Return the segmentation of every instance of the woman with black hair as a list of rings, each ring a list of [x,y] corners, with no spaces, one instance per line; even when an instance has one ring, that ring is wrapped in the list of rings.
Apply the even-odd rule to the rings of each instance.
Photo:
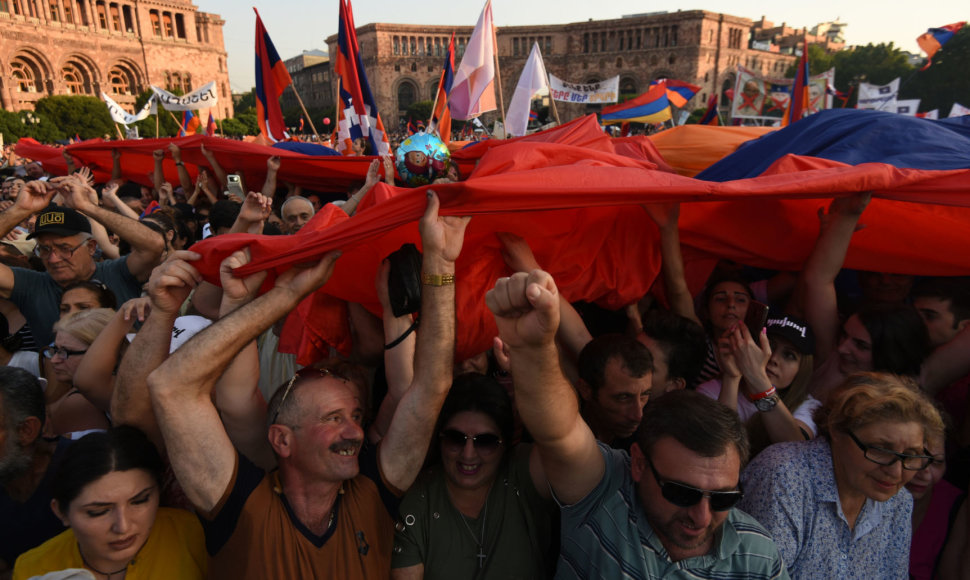
[[[57,469],[52,485],[52,509],[69,529],[38,547],[23,554],[16,561],[13,576],[15,580],[25,579],[55,571],[84,568],[99,580],[153,578],[203,579],[207,568],[203,534],[198,518],[186,511],[159,507],[159,494],[163,463],[156,449],[143,433],[132,427],[123,426],[87,435],[70,445]]]
[[[392,565],[392,578],[539,578],[551,576],[555,561],[551,537],[556,536],[552,521],[557,507],[536,489],[530,471],[530,448],[524,445],[514,449],[509,446],[513,431],[512,403],[506,391],[493,379],[474,372],[457,376],[441,411],[438,426],[438,445],[432,447],[437,458],[432,466],[404,497],[400,510],[404,522],[396,534]]]

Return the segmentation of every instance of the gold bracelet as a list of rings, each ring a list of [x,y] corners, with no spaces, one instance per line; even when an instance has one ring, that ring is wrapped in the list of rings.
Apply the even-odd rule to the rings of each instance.
[[[425,285],[438,287],[448,285],[453,285],[455,282],[455,274],[432,274],[422,273],[422,284]]]

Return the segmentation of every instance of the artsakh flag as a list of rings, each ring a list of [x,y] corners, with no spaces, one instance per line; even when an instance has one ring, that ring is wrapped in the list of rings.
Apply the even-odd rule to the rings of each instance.
[[[702,87],[674,79],[661,78],[651,82],[651,87],[658,84],[664,84],[667,91],[667,96],[670,104],[679,108],[684,108],[687,103]]]
[[[932,57],[967,23],[964,21],[951,24],[938,28],[931,28],[925,33],[921,35],[917,38],[917,42],[920,47],[927,55],[927,63],[919,70],[926,70],[931,65]]]
[[[210,111],[206,128],[205,132],[206,136],[212,137],[216,135],[217,126],[215,121]]]
[[[718,109],[718,95],[715,93],[709,98],[706,112],[699,122],[699,124],[706,125],[716,126],[720,124]]]
[[[435,107],[432,113],[432,117],[429,123],[429,133],[437,133],[440,139],[447,144],[451,139],[451,114],[448,104],[448,98],[454,82],[454,58],[455,54],[454,39],[453,31],[448,45],[443,69],[436,95]]]
[[[280,58],[262,22],[258,12],[254,6],[256,14],[255,93],[258,125],[261,133],[271,142],[278,142],[288,138],[285,128],[285,124],[278,99],[286,87],[292,84],[292,80],[284,64]]]
[[[182,128],[185,130],[179,132],[179,137],[183,137],[187,135],[192,135],[196,134],[198,129],[201,125],[200,119],[190,110],[183,111],[182,120]]]
[[[337,149],[344,155],[353,155],[353,141],[362,137],[369,140],[372,155],[385,155],[391,150],[383,123],[377,109],[376,102],[371,92],[359,50],[351,4],[350,0],[340,0],[338,39],[335,69],[339,78],[339,97],[337,123],[338,138]]]
[[[622,103],[605,107],[602,111],[601,119],[604,124],[610,124],[628,122],[651,123],[649,124],[661,123],[672,118],[670,109],[670,105],[665,84],[655,84],[646,92],[632,100]]]
[[[808,108],[810,99],[809,90],[810,77],[808,55],[807,40],[803,40],[803,53],[799,63],[792,88],[791,96],[781,121],[781,126],[787,126],[803,118],[806,109]]]

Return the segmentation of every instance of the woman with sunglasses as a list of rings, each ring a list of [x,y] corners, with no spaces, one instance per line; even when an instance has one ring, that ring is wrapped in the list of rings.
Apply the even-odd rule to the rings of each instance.
[[[529,466],[530,449],[526,447],[511,449],[508,444],[513,432],[513,409],[508,394],[495,380],[480,374],[466,373],[456,378],[444,403],[438,422],[438,460],[404,497],[400,510],[404,525],[398,527],[392,559],[392,579],[432,578],[541,578],[549,576],[555,563],[555,554],[550,552],[551,539],[556,530],[552,525],[552,517],[558,511],[549,499],[542,497],[533,484]]]
[[[907,578],[913,497],[901,489],[934,459],[926,450],[927,441],[942,434],[943,422],[935,407],[911,380],[883,373],[858,373],[845,380],[814,415],[821,437],[812,441],[777,444],[766,449],[741,474],[745,495],[738,507],[755,517],[772,535],[781,552],[792,578]]]
[[[111,308],[92,308],[78,313],[68,318],[59,321],[54,325],[55,339],[53,344],[43,351],[49,361],[53,377],[58,382],[49,384],[47,393],[49,404],[50,427],[55,435],[79,434],[91,430],[108,428],[109,424],[106,415],[93,404],[79,391],[74,387],[74,376],[87,350],[116,313]]]
[[[198,519],[188,511],[159,507],[160,486],[163,469],[163,463],[156,449],[143,433],[131,427],[124,426],[84,436],[68,448],[53,478],[51,488],[51,507],[56,515],[69,529],[19,557],[14,567],[13,578],[19,580],[68,569],[86,569],[98,580],[156,578],[201,579],[205,577],[206,561],[203,533]]]

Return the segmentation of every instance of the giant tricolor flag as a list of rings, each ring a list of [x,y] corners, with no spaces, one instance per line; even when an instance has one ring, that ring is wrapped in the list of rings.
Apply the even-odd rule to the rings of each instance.
[[[606,107],[602,110],[601,119],[604,124],[610,124],[628,122],[633,122],[653,124],[664,122],[672,118],[669,101],[665,84],[656,84],[648,89],[648,91],[629,101]]]
[[[455,76],[453,88],[449,96],[449,106],[453,119],[469,120],[483,113],[497,108],[494,88],[495,72],[495,41],[491,5],[488,0],[473,31],[466,46],[464,54]]]
[[[927,63],[919,70],[926,70],[931,64],[932,58],[942,47],[947,42],[967,23],[964,21],[951,24],[938,28],[931,28],[925,33],[921,35],[917,38],[917,42],[920,47],[927,55]]]
[[[792,91],[790,99],[781,121],[781,126],[787,126],[801,119],[804,115],[805,111],[808,107],[810,100],[809,89],[810,77],[808,55],[807,40],[803,40],[803,50],[792,87]]]
[[[650,86],[661,84],[665,85],[668,99],[670,104],[679,108],[684,108],[689,100],[699,91],[702,87],[674,79],[664,78],[653,80]]]
[[[428,132],[432,134],[436,132],[443,142],[449,143],[451,135],[451,114],[448,105],[448,98],[454,83],[454,57],[455,53],[454,40],[454,31],[451,36],[447,50],[442,73],[436,95],[435,104],[429,124]]]
[[[340,100],[337,113],[338,151],[345,155],[353,155],[353,141],[359,138],[366,138],[370,143],[370,150],[372,155],[387,155],[390,150],[390,145],[367,79],[360,53],[350,0],[340,0],[338,39],[335,69],[338,75]]]
[[[286,139],[285,124],[279,102],[280,95],[292,82],[290,75],[275,48],[260,18],[258,10],[254,7],[256,13],[255,66],[255,95],[258,125],[261,133],[271,142],[277,142]]]

